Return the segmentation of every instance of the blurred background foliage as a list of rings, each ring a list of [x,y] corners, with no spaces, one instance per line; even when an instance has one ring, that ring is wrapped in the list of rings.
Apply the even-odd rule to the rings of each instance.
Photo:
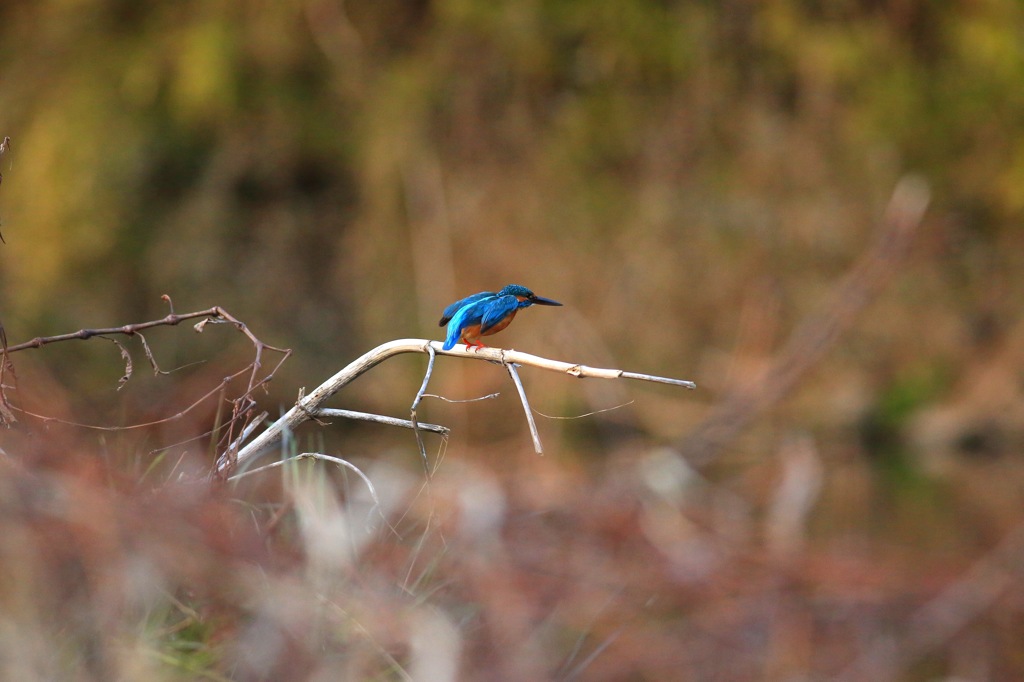
[[[934,200],[913,249],[887,288],[814,371],[727,450],[718,480],[759,506],[779,471],[776,455],[796,432],[812,435],[825,471],[815,531],[827,543],[847,533],[949,554],[989,543],[1018,518],[1022,479],[1024,336],[1020,315],[1024,267],[1024,6],[1016,0],[723,0],[392,0],[190,1],[150,4],[118,0],[7,0],[0,8],[0,133],[14,140],[0,170],[0,315],[10,344],[38,336],[162,317],[167,293],[181,312],[222,305],[273,345],[295,348],[266,402],[271,412],[378,342],[409,336],[441,338],[435,322],[446,303],[469,293],[519,281],[567,306],[530,311],[493,342],[559,359],[695,379],[699,392],[583,384],[529,372],[527,379],[537,410],[566,416],[636,400],[626,408],[581,421],[542,421],[549,467],[614,467],[658,443],[680,443],[718,398],[762,372],[798,322],[826,303],[825,294],[868,246],[893,187],[909,171],[927,179]],[[51,348],[17,360],[23,391],[36,370],[67,390],[68,413],[109,424],[115,405],[126,421],[179,409],[225,374],[218,359],[244,355],[172,329],[150,341],[165,369],[205,356],[207,364],[136,389],[133,405],[115,392],[119,364],[113,347]],[[475,458],[504,473],[536,469],[517,404],[502,372],[441,362],[434,389],[455,398],[502,390],[502,400],[428,409],[427,419],[457,426],[448,455]],[[400,415],[422,377],[421,361],[382,367],[345,392],[344,405]],[[381,452],[391,435],[353,434],[362,452]],[[416,466],[408,438],[395,442]]]
[[[815,2],[399,2],[187,2],[156,8],[109,1],[6,3],[0,15],[3,132],[12,136],[0,206],[6,237],[0,298],[10,340],[157,317],[166,310],[159,295],[170,294],[181,311],[222,304],[278,345],[297,349],[274,398],[290,402],[294,384],[312,382],[362,350],[391,337],[440,335],[433,322],[447,301],[516,280],[569,304],[566,311],[534,313],[501,341],[570,359],[695,378],[701,393],[658,413],[662,435],[680,437],[706,402],[764,362],[865,247],[893,184],[906,171],[923,174],[936,198],[925,233],[892,287],[787,408],[796,424],[853,424],[883,410],[914,376],[940,376],[908,411],[878,415],[874,425],[900,421],[963,390],[967,362],[1016,336],[1023,253],[1018,225],[1024,206],[1024,50],[1019,3]],[[107,369],[75,355],[60,378],[76,391],[106,394]],[[399,396],[387,382],[353,398],[389,410]],[[555,404],[576,399],[578,386],[539,378]]]

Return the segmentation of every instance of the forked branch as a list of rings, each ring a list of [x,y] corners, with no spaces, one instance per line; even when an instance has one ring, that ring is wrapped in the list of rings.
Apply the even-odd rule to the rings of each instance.
[[[236,468],[246,464],[275,447],[286,433],[291,432],[318,412],[322,403],[359,376],[390,357],[406,353],[424,353],[430,356],[441,355],[493,362],[507,367],[516,364],[557,372],[578,378],[593,378],[612,379],[623,378],[662,383],[693,389],[697,386],[690,381],[611,369],[597,368],[554,360],[512,350],[485,348],[472,351],[460,344],[451,350],[444,350],[440,342],[421,339],[399,339],[380,345],[358,358],[319,386],[307,396],[301,396],[294,407],[236,453],[223,452],[217,461],[215,473],[221,476],[228,475]],[[418,398],[425,389],[429,375],[425,379]],[[418,404],[418,400],[414,403],[413,411]]]

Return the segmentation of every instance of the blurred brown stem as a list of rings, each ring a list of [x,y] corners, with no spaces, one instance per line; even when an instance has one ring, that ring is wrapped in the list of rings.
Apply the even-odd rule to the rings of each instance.
[[[875,242],[836,285],[821,310],[803,320],[763,375],[726,396],[696,428],[684,438],[680,448],[683,455],[691,464],[700,465],[710,462],[760,413],[779,402],[820,361],[835,342],[851,328],[858,315],[883,289],[886,283],[904,257],[929,203],[929,191],[925,181],[908,175],[897,184],[880,225]]]
[[[983,614],[1012,587],[1019,584],[1024,570],[1024,524],[1018,524],[986,555],[980,559],[958,580],[952,583],[913,614],[897,633],[877,637],[866,645],[860,656],[835,679],[850,682],[864,680],[878,681],[896,679],[909,667],[930,652],[942,648],[963,629]]]

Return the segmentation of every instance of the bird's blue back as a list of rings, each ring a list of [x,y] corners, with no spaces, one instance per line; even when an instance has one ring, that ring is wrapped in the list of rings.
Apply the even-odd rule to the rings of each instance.
[[[498,295],[494,292],[489,292],[485,291],[474,294],[453,303],[444,310],[438,326],[443,326],[449,322],[461,308],[478,301],[487,297],[492,297]]]
[[[521,296],[527,296],[531,294],[531,291],[520,285],[511,284],[506,286],[497,292],[491,292],[487,291],[474,294],[453,303],[445,309],[439,322],[439,326],[443,326],[449,322],[460,309],[466,306],[489,297],[500,297],[508,295]]]
[[[480,292],[482,293],[464,299],[458,303],[463,303],[451,317],[448,324],[446,340],[443,346],[444,350],[451,350],[459,341],[462,331],[467,327],[481,322],[488,302],[496,297],[492,292]],[[462,301],[469,301],[468,305]],[[448,309],[444,312],[447,316]]]
[[[519,308],[529,306],[529,301],[521,301],[514,295],[497,295],[484,292],[463,300],[475,299],[457,310],[451,318],[448,327],[444,350],[451,350],[458,342],[463,330],[471,326],[479,324],[482,334]]]

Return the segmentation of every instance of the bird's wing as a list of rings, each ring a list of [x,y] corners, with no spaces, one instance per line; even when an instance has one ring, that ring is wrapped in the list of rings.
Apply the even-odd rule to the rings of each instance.
[[[443,350],[450,350],[458,341],[464,328],[477,324],[480,324],[488,305],[493,297],[481,297],[480,299],[463,306],[456,311],[448,324],[446,340]]]
[[[451,304],[445,309],[439,322],[439,326],[445,326],[455,315],[459,310],[468,305],[485,298],[495,296],[495,292],[479,292]]]
[[[509,314],[518,309],[519,305],[519,299],[513,295],[505,295],[486,300],[482,304],[484,308],[481,320],[481,334],[484,334],[490,328],[504,320]]]

